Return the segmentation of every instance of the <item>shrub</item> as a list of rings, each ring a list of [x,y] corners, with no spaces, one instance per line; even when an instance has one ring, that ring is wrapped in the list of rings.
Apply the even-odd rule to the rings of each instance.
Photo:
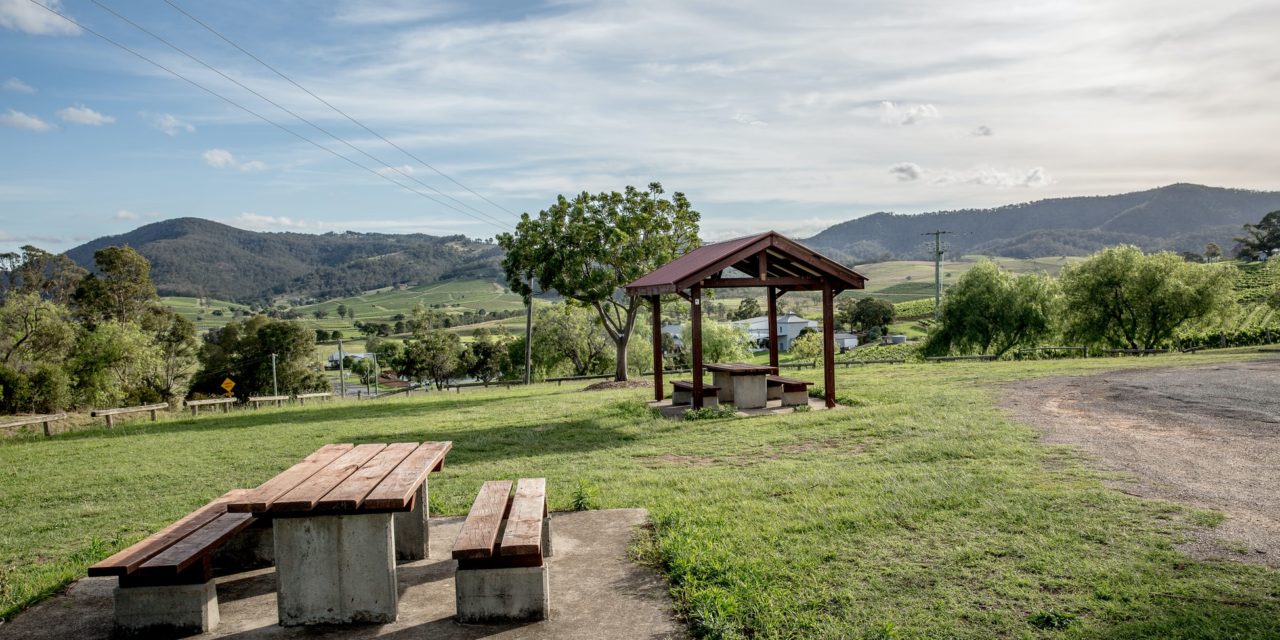
[[[46,363],[41,363],[29,377],[28,403],[32,411],[38,413],[50,413],[59,411],[68,407],[71,403],[71,381],[69,376],[62,368]]]

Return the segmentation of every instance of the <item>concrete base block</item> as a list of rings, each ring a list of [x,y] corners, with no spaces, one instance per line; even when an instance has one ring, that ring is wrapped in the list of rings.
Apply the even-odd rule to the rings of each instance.
[[[283,626],[361,622],[388,623],[397,620],[398,607],[392,514],[347,515],[273,519],[277,568],[279,624]]]
[[[238,534],[214,551],[212,558],[213,566],[221,572],[236,572],[265,567],[274,565],[275,553],[273,527],[269,521],[258,521]]]
[[[740,409],[750,409],[766,407],[767,402],[767,394],[764,376],[753,376],[740,375],[732,377],[734,403]]]
[[[429,494],[427,481],[424,481],[416,494],[413,510],[409,512],[395,513],[393,517],[395,550],[396,560],[402,562],[411,562],[429,558],[429,531],[428,527],[429,511]]]
[[[692,400],[692,395],[690,392],[677,389],[672,392],[671,400],[673,405],[690,405]]]
[[[688,391],[674,391],[672,395],[672,405],[685,406],[692,404],[692,393]],[[704,408],[717,408],[720,404],[718,396],[713,393],[705,393],[703,400],[703,404]]]
[[[545,564],[539,567],[457,570],[455,577],[458,621],[466,623],[524,621],[545,620],[549,615],[550,609],[548,568]]]
[[[543,537],[542,541],[543,553],[544,558],[551,557],[553,556],[553,548],[551,528],[551,520],[550,516],[544,517],[543,530]]]
[[[793,406],[808,405],[808,395],[807,391],[791,391],[782,393],[782,406]]]
[[[732,376],[726,372],[712,372],[713,384],[720,388],[717,394],[720,402],[734,402],[735,395],[736,391],[732,383]]]
[[[118,637],[141,638],[176,638],[199,634],[215,629],[219,622],[219,611],[214,580],[199,584],[118,588],[114,590],[115,632]]]
[[[782,385],[768,385],[767,390],[767,400],[781,400],[783,395],[783,389]]]

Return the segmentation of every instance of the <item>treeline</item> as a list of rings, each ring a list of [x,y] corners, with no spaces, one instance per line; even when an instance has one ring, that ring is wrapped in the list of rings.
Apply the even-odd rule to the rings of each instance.
[[[328,386],[314,363],[314,335],[305,325],[258,316],[233,322],[198,339],[194,323],[160,304],[147,259],[129,247],[106,247],[94,252],[95,273],[90,273],[65,256],[52,254],[28,245],[19,253],[0,254],[0,413],[48,412],[80,407],[113,407],[179,400],[192,392],[222,395],[221,382],[232,377],[240,397],[272,389],[271,354],[276,354],[277,383],[281,391],[289,393],[324,389]]]
[[[1013,349],[1055,342],[1118,349],[1158,349],[1177,345],[1179,329],[1230,315],[1236,304],[1235,281],[1240,271],[1231,265],[1194,263],[1170,252],[1145,254],[1135,246],[1116,246],[1096,253],[1083,262],[1066,267],[1057,281],[1043,274],[1011,274],[989,262],[978,264],[944,293],[939,323],[922,348],[926,355],[973,354],[1003,355]]]

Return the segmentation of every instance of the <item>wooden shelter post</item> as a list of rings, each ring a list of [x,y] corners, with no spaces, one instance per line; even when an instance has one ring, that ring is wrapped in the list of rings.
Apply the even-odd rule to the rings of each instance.
[[[822,292],[823,314],[823,347],[825,403],[827,408],[835,407],[834,327],[833,296],[833,290],[830,282],[824,281]]]
[[[779,364],[778,343],[777,308],[777,288],[773,286],[767,286],[767,304],[769,352],[769,365],[776,368]]]
[[[702,288],[700,284],[694,284],[690,290],[692,344],[691,349],[692,371],[692,408],[699,409],[703,407],[703,359],[701,321],[702,309]]]
[[[654,396],[656,401],[662,401],[664,397],[663,370],[662,320],[661,313],[661,296],[655,295],[650,297],[652,309],[652,327],[654,386]]]

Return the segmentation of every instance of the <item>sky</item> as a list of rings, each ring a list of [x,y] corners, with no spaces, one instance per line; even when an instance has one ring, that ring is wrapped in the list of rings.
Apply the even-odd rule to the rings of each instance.
[[[510,229],[519,213],[543,210],[561,194],[619,190],[656,181],[686,194],[700,213],[708,241],[771,229],[804,238],[834,223],[879,211],[907,213],[1008,204],[1054,197],[1121,193],[1181,182],[1280,191],[1280,57],[1274,54],[1280,4],[1272,0],[1103,0],[988,2],[917,0],[777,3],[773,1],[517,2],[490,1],[271,2],[170,0],[174,4],[370,129],[364,130],[161,0],[0,0],[0,252],[29,244],[56,251],[167,218],[197,216],[256,231],[460,233],[482,239]],[[100,33],[277,124],[273,125],[93,35]],[[131,21],[208,64],[226,78],[131,25]],[[49,12],[36,1],[78,21],[83,29]]]

